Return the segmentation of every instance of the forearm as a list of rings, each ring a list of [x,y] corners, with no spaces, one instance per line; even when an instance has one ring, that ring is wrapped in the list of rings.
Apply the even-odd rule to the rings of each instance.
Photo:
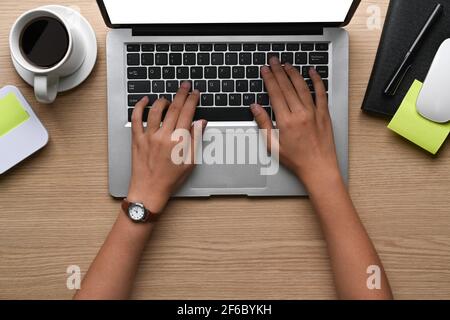
[[[326,241],[331,261],[338,296],[342,299],[392,299],[392,293],[380,259],[356,211],[340,174],[336,172],[323,175],[323,181],[316,181],[316,183],[310,183],[308,188],[313,206],[319,218]],[[370,275],[366,273],[369,266],[378,266],[381,271],[381,288],[370,290],[367,286],[367,280]]]
[[[134,223],[121,211],[112,229],[84,278],[80,290],[75,294],[74,299],[126,299],[129,297],[140,259],[153,227],[151,223],[139,224]]]

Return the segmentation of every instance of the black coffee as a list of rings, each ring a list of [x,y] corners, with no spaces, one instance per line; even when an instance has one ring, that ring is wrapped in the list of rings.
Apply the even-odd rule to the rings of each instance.
[[[50,17],[41,17],[30,22],[23,30],[20,40],[20,46],[24,55],[29,62],[37,66],[45,68],[49,68],[55,65],[63,59],[67,52],[69,44],[69,37],[65,26],[57,19]]]

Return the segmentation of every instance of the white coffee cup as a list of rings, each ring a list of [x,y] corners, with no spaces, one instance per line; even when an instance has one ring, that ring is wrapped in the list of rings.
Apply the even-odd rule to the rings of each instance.
[[[63,16],[54,10],[47,8],[38,8],[26,12],[19,17],[15,22],[10,33],[9,42],[12,59],[27,71],[33,74],[34,80],[34,90],[36,98],[39,102],[48,104],[53,102],[57,96],[59,83],[60,78],[68,76],[74,73],[82,64],[86,56],[86,52],[82,38],[77,28],[73,25]],[[36,19],[45,17],[54,18],[60,22],[66,30],[68,41],[67,51],[61,60],[51,67],[42,67],[34,64],[26,58],[21,47],[21,39],[23,31],[30,23]],[[49,53],[53,48],[49,47]]]

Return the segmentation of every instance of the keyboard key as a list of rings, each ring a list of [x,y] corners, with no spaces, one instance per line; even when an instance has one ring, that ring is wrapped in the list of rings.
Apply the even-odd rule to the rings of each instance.
[[[165,82],[161,80],[154,80],[156,81],[152,81],[152,92],[155,93],[164,93],[165,91]]]
[[[184,48],[183,44],[172,44],[170,45],[171,51],[180,52],[184,50]]]
[[[127,85],[129,94],[130,93],[149,93],[150,91],[150,81],[128,81]]]
[[[197,56],[197,64],[200,65],[209,65],[210,63],[210,54],[208,53],[198,53]]]
[[[163,67],[162,73],[163,75],[163,79],[175,79],[175,67]]]
[[[205,67],[205,78],[208,79],[213,79],[217,78],[217,67]]]
[[[248,80],[237,80],[236,83],[236,92],[247,92],[249,91],[248,86]]]
[[[318,51],[328,51],[329,47],[329,44],[327,43],[316,43],[315,48]]]
[[[154,63],[154,54],[152,53],[144,53],[141,55],[142,65],[153,65]]]
[[[195,65],[196,63],[196,54],[194,53],[184,53],[183,56],[183,64],[186,65]]]
[[[317,65],[316,70],[322,78],[328,78],[329,73],[328,66],[318,66]]]
[[[303,52],[298,52],[296,53],[295,54],[295,64],[302,65],[307,63],[307,53]]]
[[[234,80],[223,80],[222,83],[222,92],[231,92],[231,93],[235,91],[234,84]]]
[[[206,80],[198,80],[194,81],[194,89],[196,89],[200,91],[201,92],[206,92],[207,90],[207,84]]]
[[[266,64],[266,57],[265,53],[260,52],[256,52],[254,53],[253,54],[253,64],[258,65],[262,65]]]
[[[261,94],[257,94],[257,103],[263,106],[268,106],[270,102],[269,99],[269,95],[265,93],[259,93]]]
[[[223,66],[218,68],[218,77],[221,79],[227,79],[231,78],[231,67],[225,66]]]
[[[241,94],[230,94],[229,97],[229,105],[232,106],[241,106],[242,104],[242,99]]]
[[[163,98],[169,101],[170,102],[172,102],[172,95],[170,94],[161,94],[160,93],[159,98]]]
[[[300,45],[297,43],[288,43],[287,46],[287,51],[298,51],[300,49]]]
[[[128,106],[132,106],[134,107],[138,101],[139,101],[145,96],[147,96],[144,94],[132,94],[128,95]],[[157,98],[157,95],[150,94],[148,95],[149,101],[147,105],[152,105]],[[156,99],[155,97],[156,95]]]
[[[147,122],[149,112],[150,108],[145,108],[143,112],[142,118],[143,122]],[[131,122],[132,120],[132,115],[134,108],[128,108],[128,122]]]
[[[165,51],[163,52],[169,51],[169,44],[156,44],[156,51]]]
[[[167,65],[168,63],[168,54],[166,53],[156,53],[155,56],[155,64],[158,65]]]
[[[215,94],[215,105],[218,106],[226,106],[228,105],[228,101],[227,94]]]
[[[324,79],[326,80],[323,80],[324,86],[325,86],[325,90],[328,91],[329,87],[328,89],[328,80]]]
[[[214,65],[223,65],[224,63],[224,57],[223,53],[212,53],[211,56],[211,64]]]
[[[328,52],[311,52],[309,55],[309,63],[317,65],[318,64],[328,64],[329,61]]]
[[[273,44],[272,45],[272,51],[284,51],[285,49],[285,44],[283,43],[275,43]]]
[[[261,80],[251,80],[250,83],[250,92],[262,92],[263,90],[263,81]]]
[[[171,80],[166,82],[166,92],[171,93],[176,93],[179,87],[179,81],[177,80]]]
[[[251,53],[246,53],[240,53],[239,56],[239,64],[242,65],[250,65],[252,62],[252,57]]]
[[[313,51],[314,49],[314,44],[312,43],[305,43],[301,45],[301,50],[304,51]]]
[[[242,44],[238,43],[239,44],[229,44],[229,51],[241,51],[242,49]]]
[[[188,51],[198,51],[198,44],[185,44],[185,50]]]
[[[208,92],[220,92],[220,80],[209,80],[208,83]]]
[[[256,44],[252,43],[247,43],[243,44],[243,51],[256,51],[256,46],[257,48]]]
[[[249,66],[247,67],[246,68],[246,77],[249,79],[259,78],[260,73],[259,71],[259,67],[255,66]]]
[[[170,53],[169,56],[169,64],[172,65],[181,65],[182,63],[182,54],[180,53]]]
[[[127,64],[131,66],[135,65],[139,65],[140,63],[140,57],[139,53],[128,53],[127,56]]]
[[[279,59],[280,58],[280,54],[277,52],[270,52],[268,53],[267,54],[267,64],[269,64],[270,58],[274,56],[275,56]]]
[[[257,50],[260,51],[270,51],[271,47],[269,43],[261,43],[257,45]]]
[[[220,108],[213,107],[215,108],[197,108],[194,116],[194,120],[204,119],[208,121],[253,121],[254,119],[253,115],[249,107],[244,107],[224,108]],[[271,111],[269,107],[264,109],[270,114]]]
[[[283,52],[281,55],[281,63],[283,64],[290,63],[288,64],[293,64],[294,62],[294,57],[293,53],[289,52]]]
[[[148,70],[148,75],[149,79],[161,79],[161,67],[149,67]]]
[[[237,65],[238,63],[238,57],[237,53],[226,53],[225,56],[225,64],[228,65]]]
[[[201,94],[200,99],[200,105],[203,106],[213,106],[214,102],[214,98],[213,94]]]
[[[214,51],[226,51],[227,49],[227,45],[225,44],[215,44],[214,47]]]
[[[154,51],[155,47],[155,45],[153,44],[142,44],[142,51],[145,52]]]
[[[244,94],[243,97],[243,104],[244,106],[248,106],[254,103],[255,103],[255,94]]]
[[[202,79],[203,77],[203,67],[191,67],[190,70],[190,78],[193,79]]]
[[[302,75],[305,79],[310,77],[309,74],[309,69],[314,68],[311,66],[304,66],[302,69]]]
[[[177,79],[188,79],[189,77],[189,68],[187,67],[177,67],[176,70]]]
[[[211,44],[200,44],[200,51],[212,51],[213,49],[213,45]]]
[[[130,52],[139,52],[140,50],[140,45],[138,44],[128,44],[127,47],[127,51]]]
[[[240,79],[245,78],[245,69],[244,67],[236,66],[234,67],[232,67],[232,77],[235,79]]]
[[[144,67],[128,67],[127,70],[127,75],[128,79],[146,79],[147,77],[147,69]]]

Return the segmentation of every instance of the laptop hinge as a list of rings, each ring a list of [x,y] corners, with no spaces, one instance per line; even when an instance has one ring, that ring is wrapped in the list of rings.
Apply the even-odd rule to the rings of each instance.
[[[266,25],[235,25],[231,26],[215,25],[204,25],[200,26],[184,25],[169,25],[159,26],[155,25],[151,26],[136,26],[132,28],[132,35],[135,36],[223,36],[230,35],[234,36],[239,35],[243,36],[262,35],[323,35],[325,29],[320,25],[294,25],[290,24],[286,25],[280,24],[273,26]]]

